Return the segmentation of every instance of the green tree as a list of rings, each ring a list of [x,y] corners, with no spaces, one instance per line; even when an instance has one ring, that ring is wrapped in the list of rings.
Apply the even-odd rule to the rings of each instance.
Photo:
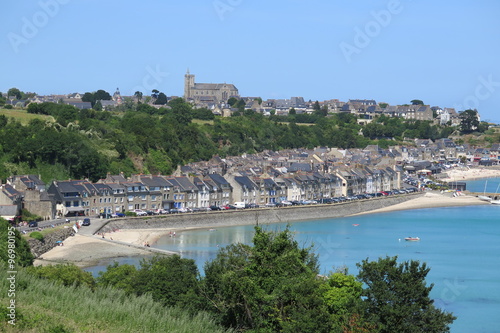
[[[7,93],[7,94],[10,98],[10,96],[16,97],[14,98],[18,100],[22,99],[23,94],[22,93],[18,88],[10,88]]]
[[[424,105],[424,102],[421,100],[416,99],[409,101],[413,104],[411,105]]]
[[[282,232],[267,232],[255,226],[254,247],[241,244],[234,244],[220,250],[216,258],[212,261],[205,264],[205,277],[203,281],[202,294],[206,299],[206,309],[215,314],[226,327],[264,332],[328,332],[331,327],[328,312],[319,289],[321,281],[317,279],[318,269],[317,257],[312,253],[310,248],[300,248],[288,227]]]
[[[0,128],[4,127],[6,126],[8,122],[8,118],[4,115],[0,115]]]
[[[55,281],[60,283],[66,286],[73,286],[77,287],[82,285],[94,289],[96,285],[95,281],[91,273],[85,271],[73,264],[59,264],[55,265],[51,265],[32,267],[29,268],[28,272],[33,275],[39,278],[43,278]]]
[[[98,90],[92,95],[94,95],[94,99],[95,101],[100,100],[111,100],[112,98],[110,94],[104,90],[100,89],[102,90]]]
[[[234,97],[230,97],[227,102],[232,108],[238,101],[238,99]]]
[[[157,256],[151,259],[142,261],[140,269],[134,274],[133,283],[133,289],[139,295],[150,293],[154,300],[168,306],[179,306],[187,309],[191,309],[199,305],[196,290],[198,283],[198,269],[193,259],[184,259],[177,255],[171,256]]]
[[[153,89],[152,92],[151,97],[155,100],[157,99],[160,92],[159,90],[155,89]]]
[[[315,113],[320,113],[321,109],[321,107],[318,101],[315,101],[314,105],[313,103],[313,109]]]
[[[82,99],[83,102],[90,102],[92,106],[93,106],[96,100],[94,94],[89,92],[85,92],[81,99]]]
[[[459,116],[461,120],[460,126],[460,130],[462,134],[466,134],[471,133],[478,128],[479,124],[478,116],[478,112],[475,110],[468,109],[460,113]]]
[[[381,332],[391,333],[396,332],[406,333],[427,332],[449,332],[449,326],[456,318],[450,313],[445,312],[435,307],[429,295],[434,285],[426,286],[425,279],[430,270],[426,265],[413,260],[398,264],[397,257],[386,257],[369,263],[368,258],[357,265],[359,269],[358,279],[366,285],[362,295],[364,297],[363,304],[365,316],[374,322],[381,325]]]
[[[326,283],[321,285],[321,290],[329,311],[332,317],[332,332],[340,332],[344,333],[351,332],[378,332],[378,325],[369,322],[361,316],[361,305],[362,283],[356,280],[355,276],[348,275],[346,270],[342,271],[338,271],[332,274],[326,279]]]
[[[160,92],[154,103],[156,105],[163,105],[167,104],[167,96],[162,92]]]
[[[190,104],[186,102],[181,98],[177,98],[170,101],[169,104],[172,110],[172,114],[176,125],[185,126],[191,122],[192,118],[192,108]]]
[[[93,107],[94,110],[98,111],[102,111],[103,107],[102,108],[102,104],[100,100],[97,100]]]
[[[9,224],[9,222],[2,218],[0,218],[0,261],[7,263],[8,268],[12,262],[16,265],[19,265],[25,267],[33,264],[34,257],[30,250],[29,245],[25,238],[22,237],[18,230]]]
[[[110,286],[116,288],[124,290],[129,294],[135,293],[134,284],[134,280],[137,274],[137,270],[134,265],[122,264],[124,265],[119,265],[117,261],[112,264],[108,265],[106,271],[99,273],[99,277],[97,279],[97,285],[100,286],[106,287]]]
[[[143,95],[143,93],[139,91],[136,91],[134,94],[135,98],[136,96],[137,103],[140,103],[142,99]]]
[[[212,111],[206,108],[197,108],[192,110],[192,114],[194,119],[208,120],[212,120],[216,117],[215,116]]]

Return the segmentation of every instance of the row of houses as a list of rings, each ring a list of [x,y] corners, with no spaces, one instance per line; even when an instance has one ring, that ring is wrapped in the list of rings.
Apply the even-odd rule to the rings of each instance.
[[[254,203],[259,205],[274,204],[284,201],[314,200],[365,193],[373,193],[400,187],[401,172],[390,168],[372,169],[364,167],[350,169],[344,168],[333,173],[319,172],[301,172],[276,176],[265,173],[260,176],[250,176],[239,173],[222,175],[218,174],[210,174],[203,176],[192,176],[133,175],[127,178],[122,175],[110,175],[96,183],[84,180],[53,181],[48,187],[35,175],[11,176],[0,192],[0,207],[9,207],[0,210],[3,217],[10,218],[17,216],[22,208],[46,219],[51,219],[56,217],[82,215],[91,216],[138,210],[149,210],[181,208],[204,208],[212,206],[224,206],[235,202]]]
[[[332,99],[319,102],[320,106],[327,109],[329,113],[338,113],[342,112],[355,114],[364,123],[378,116],[383,115],[390,117],[398,117],[409,120],[417,120],[436,121],[442,125],[449,124],[457,127],[460,123],[460,115],[454,108],[444,108],[427,105],[390,105],[386,103],[378,103],[374,100],[358,99],[351,99],[346,102],[342,102],[337,99]],[[241,97],[245,102],[245,109],[268,114],[272,111],[279,115],[287,115],[292,108],[298,113],[314,113],[314,101],[305,101],[303,97],[292,97],[288,99],[268,99],[264,101],[259,97]],[[43,96],[37,95],[28,101],[8,100],[8,104],[25,106],[31,102],[36,103],[48,102],[69,104],[80,109],[91,109],[91,103],[82,101],[83,95],[78,93],[63,95],[49,95]],[[199,107],[207,107],[216,115],[229,116],[236,110],[227,105],[227,98],[222,101],[222,95],[214,101],[211,99],[206,101],[198,99],[193,100],[188,96],[187,100]],[[137,102],[136,96],[122,96],[118,88],[109,100],[100,100],[103,109],[112,109],[123,103],[124,97]],[[214,84],[210,91],[218,91],[218,85]],[[192,83],[194,87],[198,84]]]
[[[416,172],[423,169],[438,173],[442,171],[441,165],[457,163],[464,160],[477,165],[498,165],[500,154],[500,144],[494,144],[491,148],[474,147],[464,144],[459,146],[447,138],[435,141],[418,139],[413,147],[395,146],[384,149],[374,145],[359,149],[344,149],[320,147],[313,149],[294,149],[278,151],[265,151],[260,153],[222,158],[215,156],[208,161],[203,161],[181,166],[170,176],[152,175],[136,175],[126,178],[122,175],[109,175],[95,184],[85,180],[54,181],[48,186],[35,175],[11,176],[0,189],[0,216],[14,217],[21,208],[48,219],[53,217],[75,214],[96,215],[102,213],[122,212],[137,209],[145,210],[218,206],[239,202],[262,204],[275,203],[285,200],[310,200],[362,193],[371,193],[400,187],[401,174]]]

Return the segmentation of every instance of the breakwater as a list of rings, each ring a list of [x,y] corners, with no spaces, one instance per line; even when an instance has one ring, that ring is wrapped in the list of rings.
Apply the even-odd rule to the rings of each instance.
[[[190,228],[213,228],[227,226],[276,223],[279,222],[289,222],[342,217],[386,207],[407,201],[423,195],[423,193],[414,193],[410,194],[375,198],[342,203],[318,205],[295,206],[275,208],[265,208],[238,210],[215,211],[142,217],[121,218],[107,221],[97,232],[109,232],[120,229],[150,229],[173,228],[177,229]]]

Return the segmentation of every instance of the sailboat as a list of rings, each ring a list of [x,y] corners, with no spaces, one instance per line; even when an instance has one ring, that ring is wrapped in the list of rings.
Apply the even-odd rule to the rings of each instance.
[[[493,199],[485,195],[487,184],[487,180],[486,180],[484,189],[483,194],[483,195],[478,196],[478,197],[480,200],[485,201],[491,202],[492,200]]]
[[[493,204],[500,205],[500,200],[498,199],[496,200],[491,200],[490,203]],[[500,188],[500,182],[499,185],[498,184],[497,189],[495,195],[495,197],[498,192],[499,186]]]

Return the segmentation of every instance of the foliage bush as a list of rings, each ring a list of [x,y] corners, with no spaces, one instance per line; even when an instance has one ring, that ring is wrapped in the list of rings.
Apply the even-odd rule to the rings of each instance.
[[[137,215],[135,212],[127,211],[123,214],[127,215],[125,216],[136,217]]]
[[[40,241],[44,241],[44,237],[43,234],[37,231],[35,231],[30,233],[30,237],[36,239]]]
[[[34,257],[30,250],[29,244],[25,238],[21,236],[18,230],[13,227],[4,219],[0,217],[0,262],[6,263],[12,259],[8,250],[15,250],[15,256],[14,260],[16,264],[24,267],[29,266],[33,264]],[[12,244],[11,240],[14,240],[15,248],[13,249],[8,244]]]
[[[150,294],[139,297],[128,295],[123,291],[111,288],[98,288],[93,292],[84,286],[76,287],[68,287],[47,279],[41,279],[29,273],[24,269],[19,269],[16,278],[17,283],[30,286],[26,289],[16,291],[16,311],[22,315],[16,323],[15,327],[5,322],[5,317],[0,320],[0,331],[16,333],[21,332],[76,332],[127,333],[146,332],[150,333],[171,332],[188,333],[199,332],[230,333],[230,331],[219,327],[210,316],[205,313],[190,315],[186,311],[176,308],[167,308],[153,300]],[[0,290],[8,290],[7,268],[0,263]],[[8,304],[7,293],[0,293],[0,304]]]
[[[22,214],[22,220],[25,221],[29,222],[34,221],[39,221],[43,218],[35,214],[33,214],[26,209],[23,208],[22,211],[21,216]]]

